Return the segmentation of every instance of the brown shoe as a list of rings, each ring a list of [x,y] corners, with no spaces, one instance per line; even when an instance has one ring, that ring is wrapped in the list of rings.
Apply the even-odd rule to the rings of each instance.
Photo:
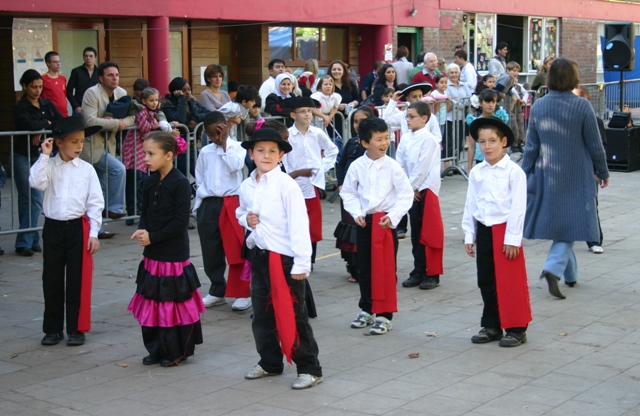
[[[111,219],[118,219],[123,217],[127,215],[124,213],[115,213],[117,212],[108,211],[108,217]]]
[[[105,232],[98,234],[98,239],[109,239],[113,238],[116,234],[111,232],[105,231]]]

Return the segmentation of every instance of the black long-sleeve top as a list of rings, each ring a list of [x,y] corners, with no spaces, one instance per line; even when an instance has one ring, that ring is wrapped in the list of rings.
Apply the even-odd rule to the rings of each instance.
[[[342,155],[336,166],[336,177],[338,186],[342,186],[347,172],[351,163],[361,156],[365,154],[366,150],[360,143],[358,137],[353,137],[347,141],[343,148]]]
[[[210,111],[204,107],[194,99],[187,100],[185,95],[176,96],[168,93],[163,101],[161,109],[164,113],[169,123],[174,121],[186,125],[192,120],[197,123],[202,122],[205,114]]]
[[[340,88],[336,86],[335,89],[335,93],[338,93],[342,98],[341,104],[347,104],[356,100],[359,104],[361,100],[356,84],[352,81],[349,81],[349,85],[344,85]]]
[[[144,256],[150,259],[168,262],[181,262],[189,259],[189,242],[187,227],[189,220],[191,196],[191,188],[188,180],[178,169],[174,168],[161,181],[159,172],[155,172],[144,180],[143,192],[142,211],[138,228],[148,230],[150,244],[144,248]]]
[[[285,99],[279,96],[274,93],[271,93],[266,97],[264,110],[272,116],[277,116],[290,117],[290,109],[285,109],[282,105],[282,103]],[[295,94],[290,94],[291,98],[297,97]],[[281,108],[278,111],[278,106]]]
[[[81,66],[74,68],[71,72],[67,85],[67,98],[74,111],[78,108],[82,106],[82,102],[85,91],[99,82],[96,66],[90,76],[87,69],[83,64]]]
[[[39,98],[40,109],[28,101],[25,93],[21,98],[13,107],[13,113],[15,125],[17,130],[30,131],[45,130],[49,129],[50,122],[63,118],[57,109],[49,99]],[[28,156],[29,146],[31,157],[38,156],[39,145],[32,145],[28,136],[19,135],[14,137],[14,151],[24,156]]]

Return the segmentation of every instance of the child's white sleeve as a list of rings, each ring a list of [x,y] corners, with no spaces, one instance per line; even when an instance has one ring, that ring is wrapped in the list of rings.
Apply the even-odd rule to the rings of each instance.
[[[474,244],[475,242],[477,226],[477,222],[473,215],[477,208],[477,202],[476,200],[477,196],[474,172],[472,169],[469,178],[468,187],[464,210],[462,220],[462,227],[464,234],[464,244]]]
[[[516,165],[511,170],[509,176],[509,185],[511,192],[511,209],[507,219],[504,244],[519,247],[522,243],[522,239],[527,200],[527,189],[526,176],[524,172],[520,167]]]
[[[160,120],[162,121],[158,121],[159,128],[161,131],[170,133],[173,129],[170,123],[165,120]]]
[[[49,166],[50,156],[41,153],[38,159],[31,167],[30,170],[29,183],[30,187],[41,191],[45,191],[48,185],[49,179],[49,173],[48,168]]]

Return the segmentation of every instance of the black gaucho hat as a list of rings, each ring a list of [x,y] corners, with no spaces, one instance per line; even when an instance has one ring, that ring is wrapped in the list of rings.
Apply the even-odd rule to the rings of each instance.
[[[100,126],[94,126],[88,127],[84,118],[82,115],[75,115],[73,116],[64,118],[53,121],[51,125],[52,137],[54,139],[64,138],[72,133],[83,130],[86,138],[96,133],[103,128]]]
[[[428,83],[416,83],[408,86],[402,90],[402,96],[404,97],[411,92],[415,90],[419,89],[423,92],[423,96],[429,93],[432,89],[432,85]]]
[[[484,126],[494,126],[498,128],[506,136],[507,140],[507,147],[512,145],[514,141],[514,134],[511,128],[505,123],[500,119],[494,116],[490,116],[488,117],[480,117],[473,121],[470,126],[470,134],[474,140],[478,141],[478,129]]]
[[[320,102],[309,97],[294,97],[292,98],[285,99],[281,102],[281,106],[285,109],[293,111],[298,108],[303,108],[307,107],[314,108],[320,108]]]
[[[252,136],[250,140],[242,142],[241,146],[246,149],[253,149],[255,143],[262,141],[269,141],[277,143],[280,149],[286,153],[290,152],[292,148],[290,144],[287,141],[283,140],[279,132],[273,129],[267,128],[262,128],[255,131]]]

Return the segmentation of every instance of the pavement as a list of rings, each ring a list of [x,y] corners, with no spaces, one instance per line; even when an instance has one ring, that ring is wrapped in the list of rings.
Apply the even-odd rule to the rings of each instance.
[[[117,221],[107,225],[107,230],[119,233],[113,240],[105,240],[95,259],[93,298],[93,328],[84,347],[40,346],[43,305],[41,285],[42,256],[24,258],[13,254],[13,236],[0,236],[0,245],[7,251],[0,259],[0,415],[285,415],[499,415],[640,415],[640,284],[637,280],[640,258],[636,250],[640,243],[640,172],[611,174],[611,185],[600,193],[600,212],[605,239],[603,255],[591,254],[584,243],[576,243],[580,282],[574,289],[561,285],[567,300],[552,299],[539,276],[550,243],[546,241],[525,241],[533,319],[528,331],[528,343],[516,348],[501,348],[495,343],[474,345],[469,338],[478,331],[482,304],[476,284],[474,260],[465,254],[460,224],[467,184],[460,175],[443,180],[441,202],[446,234],[445,271],[439,288],[429,291],[398,287],[399,311],[394,317],[392,331],[385,336],[365,336],[363,329],[351,329],[348,324],[357,315],[358,285],[347,282],[345,266],[333,244],[332,232],[339,219],[339,204],[323,201],[325,240],[318,246],[318,261],[310,278],[319,316],[311,321],[319,346],[325,382],[309,390],[293,391],[290,386],[296,375],[295,367],[286,366],[282,376],[250,381],[242,377],[258,360],[250,325],[252,311],[232,312],[231,304],[209,309],[202,316],[204,340],[190,361],[176,367],[142,366],[141,359],[146,355],[139,326],[126,308],[135,290],[134,276],[143,250],[128,238],[135,229]],[[404,281],[412,267],[409,238],[401,240],[398,258],[398,281]],[[190,232],[192,260],[198,270],[205,292],[210,285],[203,269],[197,229]],[[1,224],[6,227],[9,203],[5,187]]]

